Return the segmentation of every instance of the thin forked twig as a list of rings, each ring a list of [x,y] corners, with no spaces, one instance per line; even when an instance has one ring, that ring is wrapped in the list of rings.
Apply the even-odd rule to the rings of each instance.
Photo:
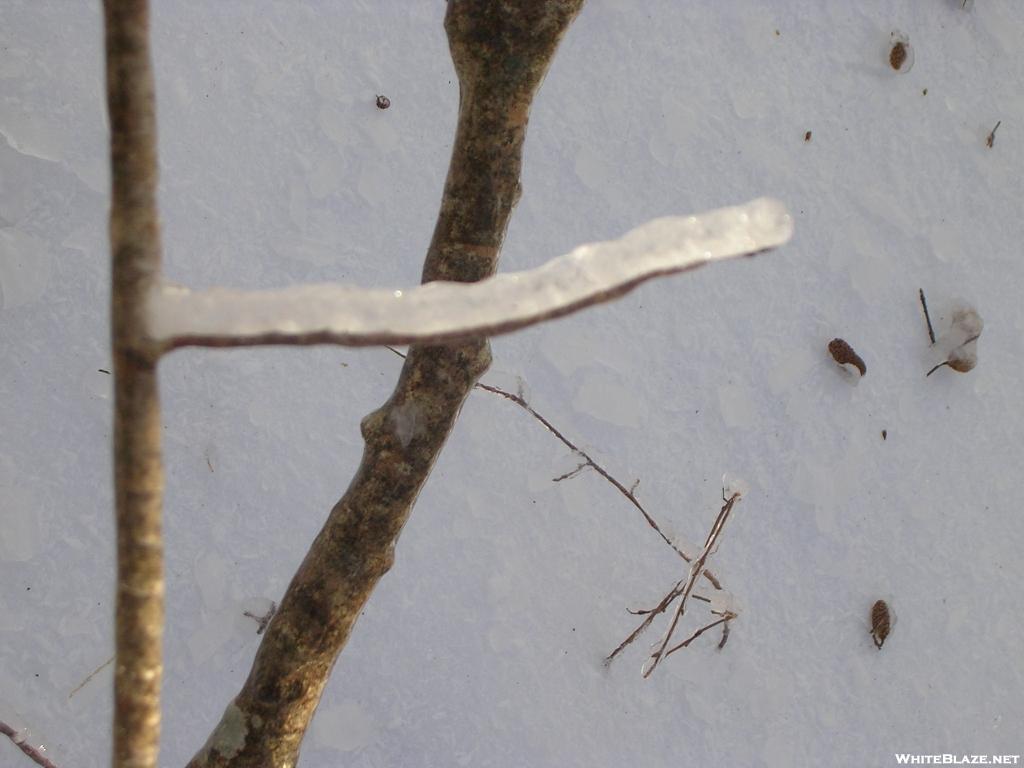
[[[627,613],[638,616],[645,616],[653,613],[655,614],[663,610],[660,606],[650,609],[626,609]],[[712,599],[695,592],[690,595],[690,598],[708,603],[712,603]],[[682,582],[677,583],[681,584]]]
[[[658,650],[653,653],[645,664],[642,673],[643,677],[648,678],[665,655],[665,650],[685,609],[686,602],[708,558],[715,547],[724,525],[736,502],[741,497],[739,492],[734,492],[724,503],[708,536],[700,556],[692,562],[688,576],[675,612]]]
[[[637,508],[660,538],[688,563],[694,563],[690,569],[690,579],[678,582],[654,608],[635,610],[626,609],[635,615],[645,615],[644,621],[604,659],[605,665],[611,664],[613,658],[619,654],[645,630],[659,613],[663,613],[676,598],[683,595],[669,631],[662,646],[662,651],[671,638],[687,598],[711,603],[710,598],[692,592],[696,580],[702,575],[718,590],[722,590],[722,585],[711,571],[703,568],[720,535],[725,521],[739,497],[738,493],[731,496],[722,508],[696,563],[669,539],[632,492],[641,482],[634,482],[632,488],[628,488],[594,460],[580,447],[559,431],[557,427],[532,408],[521,394],[515,394],[499,387],[478,382],[473,389],[482,389],[510,400],[539,422],[571,451],[585,460],[578,467],[554,478],[555,482],[573,477],[588,467],[593,469],[611,484]],[[718,645],[721,650],[729,639],[729,622],[736,617],[736,613],[728,613],[725,617],[700,630],[683,643],[664,653],[666,655],[685,646],[710,629],[722,625],[722,638]],[[385,347],[401,358],[407,357],[403,353],[391,346]],[[653,671],[656,661],[647,673]]]
[[[46,757],[38,750],[28,743],[23,739],[19,739],[17,731],[3,721],[0,721],[0,733],[9,737],[16,746],[33,761],[44,768],[57,768],[57,766]]]
[[[659,536],[667,544],[687,563],[692,562],[693,557],[676,546],[662,530],[654,519],[637,499],[632,490],[627,488],[587,453],[568,438],[546,418],[529,405],[522,395],[506,391],[499,387],[478,382],[473,387],[498,395],[514,403],[526,411],[560,441],[583,460],[577,468],[553,480],[557,482],[574,476],[586,467],[590,467],[616,488],[643,516],[647,523]],[[721,590],[721,584],[712,572],[705,570],[702,574],[715,588]],[[405,358],[405,354],[391,346],[385,347],[399,357]],[[639,480],[633,484],[633,490],[638,486]]]
[[[716,543],[726,519],[736,501],[741,497],[736,492],[723,506],[709,535],[701,556],[691,567],[689,577],[676,583],[655,608],[645,611],[630,611],[636,614],[646,614],[644,621],[621,643],[605,658],[605,665],[609,664],[647,628],[659,614],[664,612],[676,598],[692,589],[698,575],[696,569],[702,567]],[[676,612],[672,624],[659,650],[651,658],[660,657],[682,612],[685,596]],[[723,648],[728,638],[728,622],[723,627],[723,636],[718,647]],[[649,669],[645,668],[645,677],[650,674],[657,662],[656,660]],[[696,599],[707,599],[696,595],[691,595]]]
[[[682,550],[665,534],[654,519],[638,500],[632,491],[628,489],[585,451],[565,436],[548,420],[529,405],[522,396],[507,391],[492,385],[477,383],[476,388],[493,393],[513,402],[525,410],[566,446],[584,460],[583,464],[569,474],[574,475],[583,467],[590,467],[612,485],[641,513],[648,524],[659,536],[667,544],[686,562],[692,562],[693,557]],[[716,589],[722,589],[721,584],[711,572],[705,571],[704,575]]]
[[[632,492],[639,486],[639,479],[628,489],[583,450],[565,436],[548,420],[529,405],[521,394],[515,394],[495,386],[477,382],[474,387],[500,396],[516,404],[525,410],[566,446],[585,461],[572,470],[552,480],[558,482],[573,477],[587,467],[591,467],[622,493],[641,513],[649,524],[668,545],[688,563],[693,563],[690,579],[678,582],[654,609],[626,610],[633,615],[645,615],[646,619],[604,660],[607,665],[647,628],[657,615],[664,612],[677,597],[684,595],[665,640],[666,644],[682,612],[683,605],[688,597],[710,603],[710,599],[692,591],[696,579],[702,575],[718,590],[722,589],[719,580],[703,566],[719,535],[726,518],[741,494],[735,493],[725,503],[698,560],[699,569],[691,556],[679,549],[664,533]],[[725,621],[716,621],[673,650],[683,647],[711,627],[723,624],[723,633],[717,648],[724,648],[729,636],[729,621],[736,616],[731,613]],[[385,345],[387,349],[403,359],[407,356],[393,347]]]
[[[679,581],[666,595],[655,608],[645,612],[647,616],[642,623],[606,657],[604,661],[605,665],[609,665],[611,661],[638,637],[653,621],[659,614],[663,613],[672,602],[680,595],[684,581]]]
[[[589,466],[587,463],[580,463],[576,468],[570,471],[552,479],[552,482],[560,482],[564,480],[570,479],[578,475]]]
[[[667,608],[682,592],[684,582],[679,580],[655,608],[643,610],[636,610],[626,609],[629,614],[646,616],[645,620],[605,659],[605,664],[608,664],[643,632],[658,615],[664,612]],[[718,645],[719,650],[723,648],[728,640],[729,632],[729,627],[727,623],[723,625],[723,636]],[[696,600],[711,603],[710,599],[697,593],[693,593],[689,596]],[[721,622],[716,623],[707,627],[698,634],[700,634]],[[729,619],[736,618],[736,614],[730,614]]]
[[[688,639],[665,651],[664,655],[667,656],[682,648],[687,647],[695,640],[707,631],[719,625],[723,625],[727,626],[727,623],[737,616],[733,612],[728,612],[719,619],[695,631]],[[727,636],[723,629],[723,637]],[[725,643],[723,641],[719,647]]]
[[[273,618],[277,611],[277,603],[272,601],[270,609],[264,615],[257,615],[249,611],[244,611],[243,615],[257,622],[257,635],[262,635]]]

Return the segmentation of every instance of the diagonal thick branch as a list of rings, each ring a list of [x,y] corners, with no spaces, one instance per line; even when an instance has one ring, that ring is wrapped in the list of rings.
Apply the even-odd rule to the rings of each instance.
[[[622,296],[646,280],[689,270],[714,260],[751,255],[783,244],[792,234],[792,221],[780,202],[761,198],[745,205],[721,209],[696,216],[662,218],[646,223],[617,240],[584,245],[535,269],[526,272],[498,274],[475,283],[433,282],[406,290],[363,289],[342,285],[307,285],[278,290],[243,291],[220,288],[194,292],[168,283],[157,287],[150,298],[150,336],[164,349],[186,346],[234,347],[267,344],[309,344],[332,343],[350,346],[450,342],[478,336],[496,336]]]
[[[490,348],[485,339],[472,339],[453,346],[412,346],[391,399],[361,422],[365,445],[362,462],[342,499],[336,504],[288,588],[260,646],[247,681],[200,752],[190,761],[190,768],[226,767],[281,768],[295,766],[301,741],[334,663],[374,587],[393,564],[395,542],[471,388],[490,363]],[[475,282],[493,275],[511,211],[520,194],[520,169],[530,105],[562,36],[582,6],[583,0],[523,0],[499,3],[468,0],[454,0],[448,4],[445,26],[461,89],[458,126],[438,220],[423,271],[423,281]]]

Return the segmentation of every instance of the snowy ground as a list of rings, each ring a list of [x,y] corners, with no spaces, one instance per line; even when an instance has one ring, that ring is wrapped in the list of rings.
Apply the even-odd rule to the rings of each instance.
[[[491,384],[526,387],[532,405],[636,492],[668,533],[700,543],[719,508],[724,471],[751,483],[711,564],[742,610],[724,651],[707,635],[641,680],[640,667],[661,623],[607,670],[600,661],[636,624],[625,609],[653,605],[682,574],[681,563],[618,492],[592,472],[555,484],[575,458],[521,408],[485,392],[474,393],[401,539],[396,566],[381,583],[340,660],[303,749],[302,766],[893,766],[896,753],[1024,753],[1022,458],[1024,354],[1021,235],[1024,24],[1015,0],[857,2],[589,2],[564,42],[532,113],[520,202],[509,230],[501,268],[526,270],[583,242],[612,238],[655,216],[695,212],[771,194],[789,204],[797,234],[781,251],[648,284],[619,302],[495,341]],[[63,768],[108,764],[111,668],[68,696],[112,651],[113,546],[107,325],[106,148],[99,3],[3,1],[0,23],[0,719],[23,729]],[[425,1],[154,3],[166,274],[194,286],[275,287],[324,279],[398,288],[417,282],[446,171],[459,96],[441,24],[445,4]],[[360,458],[359,418],[386,399],[401,363],[390,351],[318,348],[175,352],[161,365],[165,424],[168,610],[162,765],[179,767],[195,752],[243,680],[260,637],[243,611],[261,612],[277,598]],[[939,332],[960,302],[975,307],[986,323],[974,372],[923,374],[941,358],[929,346],[916,291],[924,288]],[[868,635],[868,609],[879,596],[890,601],[899,620],[881,652]],[[841,373],[825,350],[835,335],[850,341],[869,369],[859,382]],[[887,68],[892,31],[909,35],[915,63],[906,75]],[[0,765],[28,764],[12,744],[0,739]]]

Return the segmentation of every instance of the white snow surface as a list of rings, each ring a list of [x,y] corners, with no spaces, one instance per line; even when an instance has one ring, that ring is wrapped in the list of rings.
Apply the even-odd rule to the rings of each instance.
[[[715,629],[666,659],[647,681],[638,672],[666,621],[662,619],[606,669],[601,660],[639,623],[626,609],[650,608],[686,574],[686,565],[596,471],[551,483],[579,461],[517,405],[484,391],[473,392],[396,547],[396,565],[380,583],[337,663],[299,766],[726,766],[895,765],[894,752],[1021,754],[1024,728],[1024,519],[1021,515],[1024,354],[1020,201],[1024,198],[1024,20],[1017,0],[869,2],[590,0],[563,42],[531,113],[520,199],[507,234],[500,270],[527,271],[583,243],[614,239],[645,221],[768,195],[787,202],[797,235],[775,252],[645,284],[619,301],[494,340],[496,383],[525,382],[532,406],[631,489],[672,539],[703,542],[721,504],[725,471],[750,483],[708,565],[740,608],[723,651]],[[107,155],[100,3],[4,0],[0,23],[0,717],[68,768],[108,765],[112,666],[69,694],[111,656],[114,572],[108,326]],[[168,279],[197,288],[274,289],[323,281],[384,288],[416,285],[437,215],[459,98],[442,25],[445,4],[412,0],[184,3],[151,3],[159,117],[164,267]],[[177,351],[162,362],[167,608],[161,766],[181,766],[201,748],[243,681],[260,638],[252,618],[279,597],[361,458],[360,419],[388,398],[402,361],[389,350],[318,347]],[[929,344],[917,291],[924,288],[937,335],[951,327],[953,310],[969,305],[986,321],[974,370],[926,373],[944,354]],[[845,338],[868,365],[858,383],[846,378],[825,349],[833,337]],[[900,617],[881,651],[871,643],[868,611],[882,597]],[[898,28],[914,42],[915,66],[903,75],[888,67],[889,33]],[[683,639],[714,616],[694,600],[676,633]],[[0,739],[0,766],[28,764],[14,745]]]

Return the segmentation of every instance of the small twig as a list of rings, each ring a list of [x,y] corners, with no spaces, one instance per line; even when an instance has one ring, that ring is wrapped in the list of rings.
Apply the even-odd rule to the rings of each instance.
[[[39,751],[29,744],[23,738],[19,738],[17,731],[3,721],[0,721],[0,733],[9,737],[16,746],[33,761],[44,768],[57,768],[57,766],[53,763]]]
[[[588,467],[593,469],[623,494],[641,513],[652,529],[688,564],[694,559],[679,548],[669,539],[633,493],[640,483],[639,479],[628,489],[579,447],[565,436],[549,421],[530,406],[521,394],[514,394],[495,386],[477,382],[473,388],[485,390],[511,401],[525,410],[567,447],[585,460],[574,470],[553,480],[557,482],[571,477]],[[646,629],[657,615],[665,611],[672,601],[682,593],[683,581],[679,581],[655,609],[628,612],[634,615],[646,615],[645,621],[604,660],[608,665],[618,654]],[[702,568],[699,574],[709,581],[715,589],[722,590],[721,583],[711,571]],[[734,494],[720,513],[726,515],[740,494]],[[723,636],[718,647],[723,648],[728,639],[728,623],[723,628]],[[392,346],[384,345],[394,354],[404,359],[406,355]],[[692,594],[692,598],[711,603],[710,598],[697,594]],[[716,531],[720,531],[721,525],[717,523],[711,534],[717,539]],[[707,553],[702,556],[706,559]]]
[[[665,650],[685,609],[686,602],[707,560],[715,546],[727,519],[736,501],[740,499],[740,494],[736,491],[725,502],[708,536],[704,547],[700,555],[691,565],[690,571],[671,622],[659,649],[651,655],[642,672],[642,676],[647,679],[665,656]]]
[[[647,612],[647,616],[641,624],[614,650],[605,658],[604,662],[606,666],[610,664],[619,653],[620,653],[638,637],[653,621],[656,616],[666,610],[671,603],[681,592],[683,581],[676,582],[676,584],[655,608]]]
[[[626,610],[628,614],[640,616],[649,614],[658,610],[657,608],[649,609],[631,609],[627,608]],[[705,596],[695,592],[690,595],[691,599],[702,601],[710,604],[712,602],[711,598]]]
[[[674,544],[662,530],[636,497],[633,491],[639,486],[639,479],[634,482],[632,489],[628,489],[599,464],[587,453],[566,437],[548,420],[529,405],[521,394],[514,394],[495,386],[477,382],[474,387],[502,397],[514,403],[526,411],[569,449],[584,460],[583,466],[590,467],[616,488],[643,516],[650,527],[654,529],[665,543],[669,545],[688,564],[693,558]],[[704,570],[703,575],[716,589],[721,590],[721,583],[711,571]],[[384,347],[403,359],[407,356],[392,346],[386,345]],[[579,468],[568,474],[578,472]],[[555,480],[567,479],[563,477]]]
[[[931,344],[934,345],[936,340],[927,305],[923,289],[919,289],[919,295],[927,325],[927,328]]]
[[[605,665],[609,665],[614,658],[640,635],[652,622],[657,615],[664,612],[671,603],[682,593],[683,581],[679,581],[669,592],[655,608],[646,610],[635,610],[627,609],[627,612],[633,615],[647,615],[646,619],[604,660]],[[718,645],[719,649],[723,648],[728,638],[728,624],[723,626],[723,638]],[[705,602],[712,603],[711,599],[697,593],[692,593],[691,598]]]
[[[579,464],[576,468],[564,474],[552,479],[552,482],[559,482],[576,476],[585,469],[591,465],[587,461]]]
[[[1001,124],[1001,120],[997,122],[997,123],[988,136],[986,140],[986,146],[989,148],[993,148],[994,144],[995,136],[997,130]]]
[[[254,614],[249,611],[244,611],[243,615],[256,621],[258,625],[257,635],[261,635],[264,632],[277,611],[277,603],[272,601],[271,606],[267,613],[261,616]]]
[[[76,687],[68,694],[68,699],[70,699],[99,673],[113,662],[115,657],[112,655],[112,656],[92,672]]]
[[[530,406],[522,396],[511,393],[492,385],[477,383],[474,387],[493,393],[513,402],[529,413],[560,441],[584,460],[586,464],[611,484],[641,513],[648,524],[659,536],[667,544],[685,561],[689,563],[693,560],[692,556],[686,553],[673,543],[631,491],[599,464],[586,452],[566,437],[549,421]],[[721,589],[721,584],[711,572],[705,570],[704,575],[717,589]]]
[[[721,618],[699,629],[684,641],[666,651],[664,655],[667,656],[682,648],[688,647],[691,643],[707,631],[719,625],[725,625],[734,618],[736,614],[728,612]],[[724,640],[720,642],[719,649],[724,644]],[[727,635],[723,629],[723,636],[727,638]]]
[[[718,650],[723,649],[727,642],[730,634],[730,625],[727,621],[727,623],[723,624],[723,630],[721,639],[718,645]]]
[[[962,360],[958,361],[954,353],[980,338],[980,333],[972,336],[952,350],[948,358],[935,366],[926,373],[926,377],[928,377],[937,370],[944,366],[948,366],[960,372],[964,372],[971,369],[967,368],[958,367],[958,363],[962,364]],[[973,368],[973,359],[969,365]]]

